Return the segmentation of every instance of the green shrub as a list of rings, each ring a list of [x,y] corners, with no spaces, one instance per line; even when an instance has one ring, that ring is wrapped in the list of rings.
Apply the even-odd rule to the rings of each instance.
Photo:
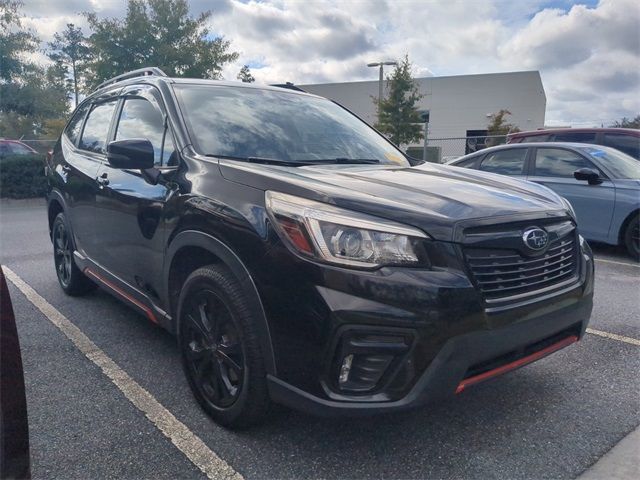
[[[44,195],[46,191],[46,179],[44,175],[44,157],[41,155],[33,155],[11,156],[0,158],[0,197],[5,198],[12,198],[16,199],[40,197]]]

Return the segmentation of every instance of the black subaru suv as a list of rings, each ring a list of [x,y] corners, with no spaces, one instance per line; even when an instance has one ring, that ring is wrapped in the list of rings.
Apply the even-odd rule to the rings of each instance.
[[[78,106],[47,162],[48,215],[58,281],[66,294],[81,295],[98,284],[177,336],[186,375],[197,401],[217,422],[230,427],[246,426],[263,419],[271,401],[318,414],[364,414],[404,409],[459,393],[470,386],[536,360],[582,338],[592,310],[594,257],[579,233],[570,204],[544,187],[488,173],[436,165],[413,166],[392,143],[344,108],[328,100],[293,89],[168,77],[155,67],[125,74],[107,82]]]

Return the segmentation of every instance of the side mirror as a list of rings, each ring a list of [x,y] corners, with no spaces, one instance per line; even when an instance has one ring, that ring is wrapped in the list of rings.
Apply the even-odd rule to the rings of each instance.
[[[154,150],[150,141],[145,139],[128,139],[130,140],[111,141],[107,147],[107,160],[112,167],[122,169],[137,169],[142,170],[149,169],[154,167]]]
[[[591,185],[599,184],[602,183],[599,172],[593,169],[589,168],[581,168],[573,172],[574,178],[581,181],[587,181]]]

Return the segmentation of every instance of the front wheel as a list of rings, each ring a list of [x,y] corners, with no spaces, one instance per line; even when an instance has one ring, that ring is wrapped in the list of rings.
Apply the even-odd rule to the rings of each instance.
[[[630,255],[636,260],[640,260],[640,214],[636,214],[632,220],[629,223],[626,228],[624,236],[624,242],[627,250]]]
[[[269,404],[265,368],[259,342],[252,323],[252,319],[244,293],[233,275],[223,267],[212,265],[196,270],[187,278],[181,292],[178,311],[179,329],[179,342],[184,370],[191,388],[199,404],[218,423],[229,428],[242,428],[258,423],[265,417]]]
[[[52,237],[54,253],[54,263],[58,280],[60,285],[65,293],[72,296],[77,296],[82,295],[96,288],[96,285],[84,275],[76,265],[73,257],[73,253],[75,249],[72,236],[67,225],[64,213],[59,213],[55,219],[52,228]]]

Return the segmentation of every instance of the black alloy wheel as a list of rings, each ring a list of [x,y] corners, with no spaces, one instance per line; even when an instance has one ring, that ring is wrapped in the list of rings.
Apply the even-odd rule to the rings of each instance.
[[[194,396],[203,409],[218,423],[228,428],[245,428],[260,422],[265,418],[270,403],[266,379],[266,370],[262,348],[254,323],[255,319],[244,289],[229,270],[219,265],[209,265],[192,272],[183,284],[178,304],[178,334],[184,372]]]
[[[92,281],[87,278],[77,266],[73,258],[75,247],[64,213],[59,213],[54,220],[52,227],[52,238],[54,253],[54,263],[58,280],[60,285],[65,293],[72,296],[77,296],[82,295],[98,287]]]
[[[220,409],[228,408],[237,400],[243,385],[245,366],[245,358],[242,346],[239,341],[239,334],[228,308],[215,292],[207,289],[199,291],[189,299],[182,327],[183,350],[186,356],[187,366],[200,393],[213,408]]]
[[[624,240],[625,245],[628,252],[635,260],[640,260],[640,215],[636,214],[634,218],[629,222],[625,231]]]
[[[73,254],[68,233],[63,222],[58,222],[53,233],[54,253],[54,260],[57,274],[59,281],[63,287],[68,287],[71,281],[72,270]]]

